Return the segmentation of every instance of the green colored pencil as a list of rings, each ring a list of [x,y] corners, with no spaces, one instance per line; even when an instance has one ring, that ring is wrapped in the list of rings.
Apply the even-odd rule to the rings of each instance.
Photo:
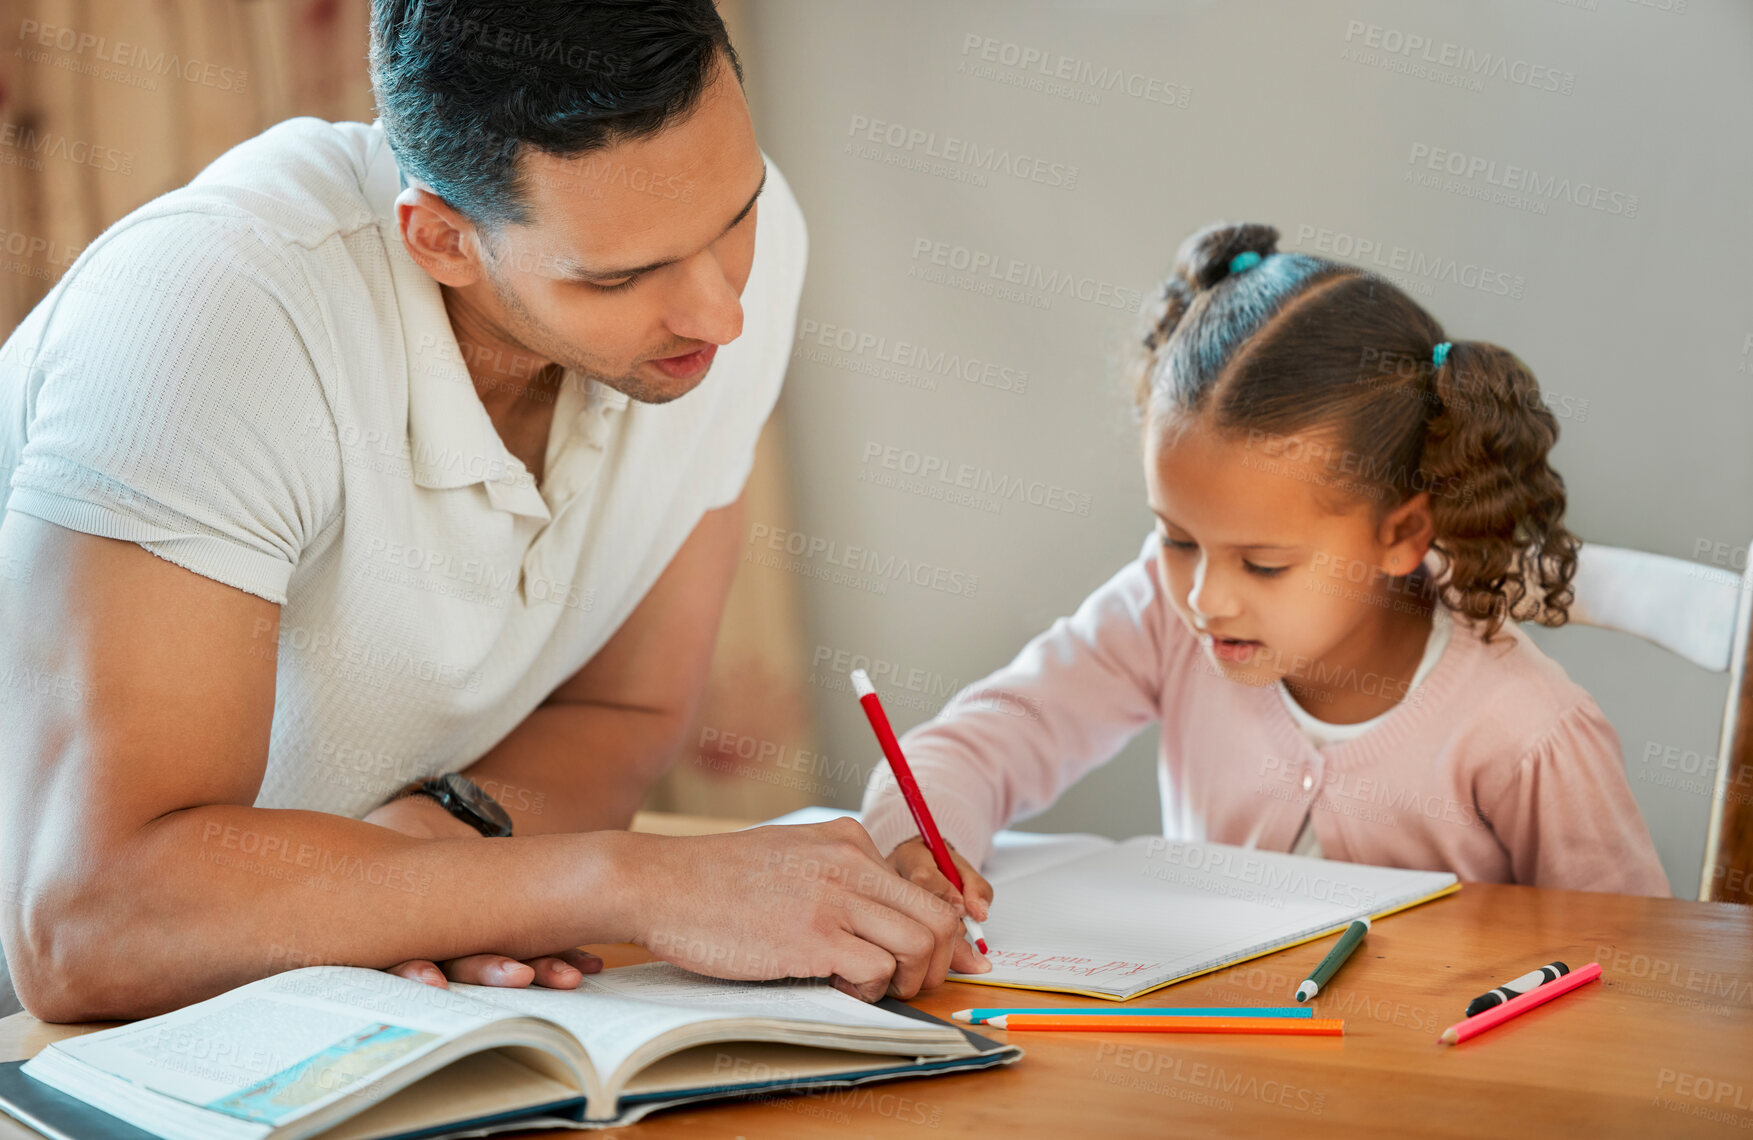
[[[1360,943],[1370,928],[1370,920],[1366,917],[1352,922],[1333,947],[1304,982],[1299,986],[1295,996],[1299,1004],[1315,997]]]

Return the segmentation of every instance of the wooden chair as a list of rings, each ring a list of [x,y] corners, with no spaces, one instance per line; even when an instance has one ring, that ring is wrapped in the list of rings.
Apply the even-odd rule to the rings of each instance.
[[[1740,574],[1691,561],[1621,548],[1585,543],[1580,552],[1571,622],[1635,634],[1709,671],[1731,675],[1722,725],[1699,894],[1699,899],[1753,904],[1753,669],[1749,669],[1749,626],[1753,619],[1753,564]]]

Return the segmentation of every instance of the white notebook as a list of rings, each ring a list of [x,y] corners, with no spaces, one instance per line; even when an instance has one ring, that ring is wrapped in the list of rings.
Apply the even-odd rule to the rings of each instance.
[[[984,927],[994,968],[990,974],[951,976],[970,983],[1065,992],[1121,1000],[1338,931],[1359,917],[1380,917],[1459,889],[1452,873],[1387,868],[1222,845],[1140,837],[1119,842],[1089,835],[1050,836],[1002,830],[982,871],[995,887],[994,905]],[[809,823],[858,813],[811,807],[770,822]]]

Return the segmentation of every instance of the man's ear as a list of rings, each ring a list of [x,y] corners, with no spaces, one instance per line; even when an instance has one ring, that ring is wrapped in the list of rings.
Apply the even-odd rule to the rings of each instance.
[[[401,191],[395,203],[399,231],[405,248],[413,260],[442,285],[464,288],[485,278],[484,253],[475,225],[433,193],[419,186],[409,186]]]
[[[1403,576],[1417,570],[1435,538],[1429,492],[1420,492],[1395,507],[1383,517],[1378,533],[1378,541],[1383,547],[1381,568],[1391,576]]]

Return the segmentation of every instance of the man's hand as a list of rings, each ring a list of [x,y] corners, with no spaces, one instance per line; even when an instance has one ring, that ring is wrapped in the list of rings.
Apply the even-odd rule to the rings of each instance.
[[[533,984],[549,988],[577,989],[584,975],[601,971],[602,959],[581,950],[569,947],[555,954],[520,960],[493,953],[477,954],[436,963],[425,960],[410,960],[389,968],[386,972],[444,989],[449,981],[520,989]],[[430,796],[412,795],[389,801],[364,817],[364,821],[419,838],[431,839],[484,838],[476,829],[456,817]]]
[[[680,839],[641,835],[644,903],[633,940],[665,960],[711,976],[739,979],[828,977],[838,989],[870,1002],[887,993],[905,999],[942,982],[948,970],[978,974],[991,968],[964,939],[959,909],[894,874],[857,821],[842,819],[815,825],[766,827],[731,834]]]
[[[492,953],[477,954],[436,963],[422,960],[411,960],[389,968],[386,972],[440,988],[446,988],[449,981],[507,988],[526,988],[533,983],[546,988],[573,989],[580,985],[584,975],[600,972],[603,966],[602,960],[596,956],[575,948],[521,961]]]
[[[939,870],[925,840],[921,836],[898,844],[889,856],[887,861],[897,874],[951,904],[960,907],[964,905],[976,922],[984,922],[988,917],[994,888],[946,841],[952,860],[963,882],[963,891],[959,893]]]

